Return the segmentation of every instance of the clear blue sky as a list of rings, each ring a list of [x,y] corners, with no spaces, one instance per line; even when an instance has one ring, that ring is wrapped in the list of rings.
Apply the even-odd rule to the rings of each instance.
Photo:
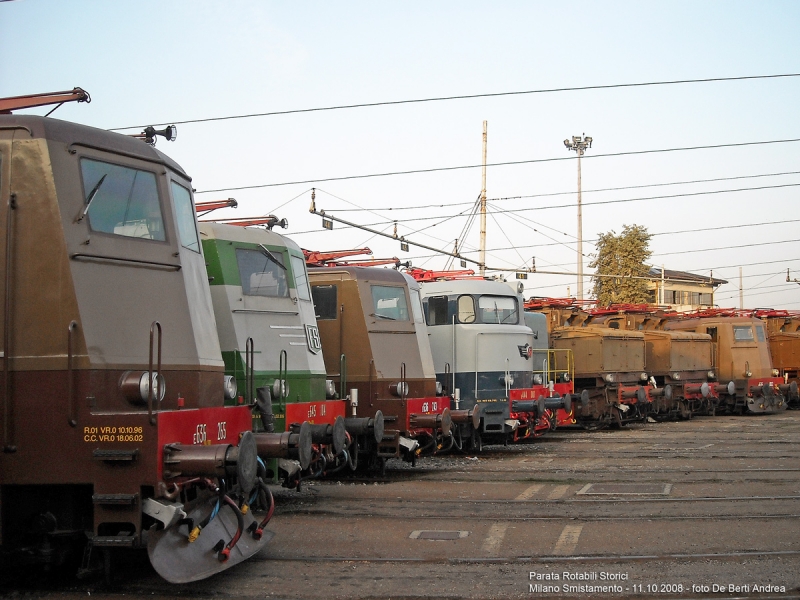
[[[462,216],[481,191],[480,169],[229,190],[239,187],[481,163],[482,121],[488,121],[488,162],[570,158],[562,140],[585,132],[596,140],[583,162],[584,252],[590,254],[597,234],[637,223],[652,232],[653,264],[729,279],[715,297],[721,306],[738,306],[739,265],[744,269],[745,306],[800,309],[800,285],[785,282],[787,271],[800,280],[800,176],[795,174],[598,192],[592,190],[800,171],[800,142],[603,158],[593,155],[667,148],[800,138],[797,110],[800,77],[780,79],[551,93],[365,108],[178,125],[178,141],[157,144],[193,175],[198,200],[235,197],[241,206],[227,216],[276,215],[290,219],[288,234],[306,249],[371,247],[377,257],[396,255],[419,266],[442,269],[446,260],[418,248],[402,254],[398,243],[337,225],[332,232],[322,231],[319,217],[308,214],[311,187],[317,187],[317,207],[326,210],[371,209],[337,213],[344,218],[390,232],[396,218],[400,234],[433,247],[451,249],[466,220]],[[64,105],[54,116],[103,128],[128,127],[214,117],[380,101],[666,80],[800,73],[800,3],[791,1],[621,2],[275,2],[16,0],[0,4],[0,96],[84,87],[92,96],[92,104]],[[539,269],[576,271],[576,160],[566,160],[488,168],[488,265],[517,268],[535,257]],[[575,276],[530,275],[525,296],[576,294]],[[478,249],[477,221],[466,238],[465,249]],[[685,196],[608,204],[591,203],[678,194]],[[697,194],[753,187],[766,189]]]

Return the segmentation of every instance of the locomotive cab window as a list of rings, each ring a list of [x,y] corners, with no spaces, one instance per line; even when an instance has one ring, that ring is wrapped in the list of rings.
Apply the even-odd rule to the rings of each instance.
[[[760,325],[756,325],[755,328],[758,342],[765,342],[765,335],[763,327]]]
[[[390,320],[405,321],[409,320],[409,315],[404,288],[391,286],[372,285],[371,290],[373,301],[374,311],[373,316]]]
[[[420,294],[418,290],[412,289],[410,291],[412,311],[414,318],[415,323],[423,323],[423,317],[422,304]]]
[[[199,253],[200,247],[196,224],[195,211],[192,202],[190,192],[184,187],[176,182],[172,181],[171,186],[175,209],[179,235],[182,246]]]
[[[137,238],[161,241],[165,241],[164,221],[158,194],[156,178],[154,173],[90,159],[84,158],[80,161],[84,190],[84,211],[88,216],[89,224],[92,231]]]
[[[437,296],[427,298],[427,324],[430,326],[448,324],[448,300],[447,296]]]
[[[309,301],[311,299],[309,287],[310,287],[304,259],[293,255],[290,256],[292,269],[293,269],[295,278],[295,285],[298,296],[301,300]]]
[[[459,323],[469,324],[474,323],[476,318],[474,297],[465,295],[459,297],[457,302],[458,314],[458,319]]]
[[[481,323],[502,324],[517,324],[519,319],[516,298],[508,296],[481,296],[478,301],[478,306]]]
[[[283,254],[279,252],[272,252],[265,250],[255,250],[236,248],[236,255],[242,287],[242,294],[252,296],[281,297],[288,297],[288,287],[286,271],[283,262]]]
[[[320,285],[311,287],[311,294],[313,299],[315,310],[317,320],[335,320],[338,314],[337,297],[337,287],[333,285]]]
[[[753,333],[752,327],[749,325],[734,325],[733,328],[734,338],[734,342],[754,342],[755,340]]]

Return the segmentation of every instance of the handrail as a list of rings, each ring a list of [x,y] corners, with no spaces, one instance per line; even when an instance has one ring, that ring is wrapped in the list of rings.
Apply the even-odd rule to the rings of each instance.
[[[347,383],[347,366],[346,355],[342,353],[340,356],[339,383],[340,385],[340,398],[344,399],[348,396]]]
[[[373,402],[373,372],[374,370],[377,378],[377,372],[375,367],[375,363],[374,359],[371,359],[369,364],[368,387],[368,396],[369,402]]]
[[[78,323],[73,319],[68,326],[68,353],[67,358],[68,366],[68,422],[71,427],[77,427],[77,418],[75,414],[74,388],[73,345],[73,332],[78,328]]]
[[[156,387],[157,393],[157,397],[161,398],[161,378],[162,354],[162,328],[159,321],[153,321],[150,328],[149,366],[148,369],[148,411],[149,421],[151,425],[156,425],[156,420],[153,414],[153,388]],[[158,346],[157,361],[156,386],[153,385],[153,351],[154,333],[157,328],[158,334]]]
[[[16,194],[12,193],[9,197],[8,205],[6,235],[5,278],[4,309],[4,334],[3,361],[4,383],[3,412],[3,452],[15,452],[16,448],[13,443],[9,420],[10,416],[11,391],[10,370],[11,318],[11,307],[12,301],[11,284],[13,245],[14,221],[12,217],[17,207]]]
[[[286,350],[282,349],[280,354],[279,371],[279,381],[280,399],[281,409],[285,411],[286,401],[288,396],[287,392],[288,384],[288,354]]]
[[[248,337],[246,341],[245,350],[245,387],[246,405],[252,405],[254,400],[254,341],[252,337]]]

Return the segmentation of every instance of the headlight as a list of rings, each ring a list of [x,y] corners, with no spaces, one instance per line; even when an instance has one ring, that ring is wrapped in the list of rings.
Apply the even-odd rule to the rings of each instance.
[[[325,385],[326,399],[332,399],[336,397],[336,391],[335,386],[333,380],[326,380]]]
[[[391,384],[389,388],[391,394],[397,397],[405,398],[408,394],[409,388],[407,382],[402,381],[397,383]]]
[[[615,378],[614,374],[609,374],[611,373],[607,374],[606,374],[604,378],[606,382],[611,383],[615,382]]]
[[[534,384],[538,385],[542,385],[543,381],[542,375],[536,373],[533,377]]]
[[[510,374],[500,377],[499,380],[500,384],[503,385],[513,386],[514,382],[514,376]]]
[[[712,380],[716,378],[716,375],[714,371],[708,371],[707,374],[708,379],[710,379]]]
[[[443,393],[443,386],[441,382],[440,381],[436,381],[436,395],[440,397]]]
[[[676,372],[672,374],[672,378],[675,380],[680,380],[681,378],[681,374],[677,372]]]
[[[234,377],[229,375],[224,375],[224,396],[225,400],[231,401],[236,399],[237,395],[238,389],[237,383]]]
[[[150,378],[148,378],[148,372],[138,373],[140,372],[124,372],[120,380],[119,386],[124,395],[132,402],[137,404],[142,403],[147,403],[150,392],[150,382],[153,386],[153,397],[156,402],[161,402],[165,396],[166,386],[164,376],[156,372],[152,372]]]
[[[772,372],[773,377],[778,377],[780,376],[780,372],[779,369],[773,369]]]
[[[648,376],[646,373],[642,372],[639,377],[641,381],[647,381],[648,377]]]
[[[289,393],[289,385],[286,380],[282,380],[276,379],[273,384],[272,388],[272,392],[273,398],[284,398],[288,397]]]

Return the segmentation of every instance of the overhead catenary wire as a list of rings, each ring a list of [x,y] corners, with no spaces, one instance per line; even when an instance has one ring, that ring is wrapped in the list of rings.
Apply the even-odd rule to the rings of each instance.
[[[325,182],[361,179],[462,170],[483,168],[483,164],[415,169],[367,174],[362,174],[272,183],[258,184],[195,191],[195,194],[215,193],[305,184],[316,184]],[[800,138],[789,138],[785,139],[717,144],[619,152],[585,155],[582,160],[614,157],[642,155],[659,153],[729,148],[774,144],[799,142]],[[575,160],[571,155],[563,157],[556,157],[487,163],[486,167],[510,166]]]
[[[787,188],[800,187],[800,182],[796,183],[778,184],[770,186],[759,186],[731,189],[711,190],[673,194],[632,198],[583,202],[583,206],[592,205],[599,205],[618,204],[631,202],[650,201],[731,193],[771,190]],[[511,213],[516,214],[535,211],[559,209],[574,209],[574,204],[560,204],[534,207],[507,209],[495,209],[495,214]],[[414,221],[438,220],[447,221],[464,215],[465,211],[454,215],[441,215],[422,217],[415,217]],[[394,218],[384,221],[364,224],[364,226],[373,227],[383,225],[387,222],[394,222]],[[327,213],[334,214],[341,211],[337,209],[328,209]]]
[[[411,99],[347,104],[330,106],[244,114],[183,120],[163,120],[159,123],[181,124],[200,123],[240,119],[319,112],[363,108],[411,104],[510,96],[613,89],[686,84],[693,84],[788,78],[799,77],[800,73],[789,73],[785,74],[776,74],[673,80],[565,87],[515,91],[456,95]],[[145,125],[138,125],[110,128],[110,132],[129,129],[139,129],[154,125],[150,123]]]
[[[799,175],[800,171],[788,171],[773,173],[746,175],[671,182],[664,182],[627,186],[582,190],[582,194],[637,189],[678,185],[686,185],[757,178],[791,175]],[[493,198],[487,198],[487,202],[498,202],[512,200],[571,195],[576,193],[574,189],[569,191],[553,192]],[[469,205],[473,204],[468,202],[455,202],[453,203],[430,204],[406,207],[383,207],[370,210],[391,211],[414,210]],[[340,212],[353,212],[367,209],[336,209]]]

